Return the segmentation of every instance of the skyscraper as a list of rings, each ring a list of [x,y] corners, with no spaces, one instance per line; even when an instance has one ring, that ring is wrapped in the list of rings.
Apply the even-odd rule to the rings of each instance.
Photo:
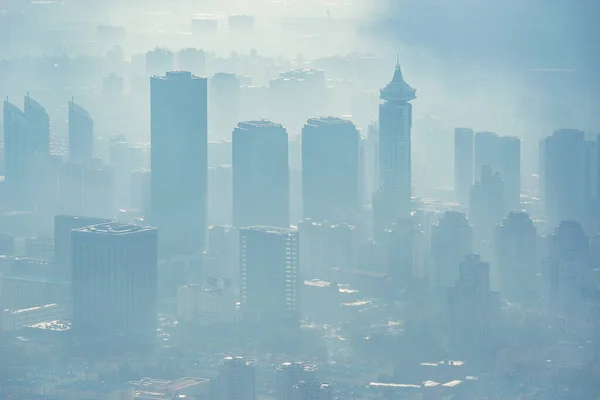
[[[338,118],[328,117],[309,119],[302,131],[302,190],[304,218],[310,218],[317,221],[328,221],[332,223],[350,223],[356,221],[360,212],[359,189],[359,135],[355,126],[349,121]]]
[[[282,125],[263,120],[263,121],[240,122],[233,132],[233,226],[238,227],[245,227],[257,225],[261,225],[285,228],[289,227],[289,176],[288,153],[288,133]]]
[[[157,232],[155,228],[111,222],[72,230],[72,254],[73,316],[72,325],[74,336],[80,345],[101,353],[108,346],[114,346],[121,351],[147,350],[151,345],[156,333],[157,313]]]
[[[467,219],[463,213],[448,211],[440,218],[437,224],[432,227],[431,236],[431,250],[433,261],[433,278],[435,286],[446,288],[451,287],[457,279],[458,275],[459,264],[466,254],[472,254],[472,230]]]
[[[545,205],[547,217],[551,225],[556,225],[565,220],[581,221],[586,204],[586,195],[585,180],[586,176],[585,153],[585,136],[582,131],[565,129],[556,131],[553,135],[546,138],[541,144],[541,152],[540,157],[542,161],[541,180],[543,199]]]
[[[505,187],[504,182],[499,172],[493,173],[490,165],[483,165],[480,180],[471,188],[470,209],[469,218],[475,230],[478,242],[491,240],[493,235],[493,230],[496,224],[500,223],[506,214],[505,203]]]
[[[203,248],[205,244],[206,230],[207,195],[207,81],[188,72],[169,72],[164,76],[151,77],[151,219],[160,231],[160,249],[171,253],[190,253]]]
[[[455,198],[462,207],[469,207],[470,188],[473,184],[473,159],[474,153],[473,149],[474,143],[474,139],[473,130],[468,128],[456,128],[454,134],[454,184]]]
[[[547,264],[545,270],[548,287],[548,297],[553,311],[567,320],[576,323],[583,315],[583,290],[584,284],[590,273],[589,246],[589,239],[580,223],[572,221],[562,221],[550,237],[549,252],[546,262]]]
[[[254,365],[240,357],[225,357],[219,365],[214,398],[220,400],[256,400],[256,369]]]
[[[305,364],[304,362],[284,362],[277,367],[276,374],[276,391],[275,395],[277,400],[290,400],[294,399],[293,394],[294,390],[294,386],[299,384],[300,382],[314,379],[316,376],[316,365]]]
[[[288,397],[292,400],[333,400],[333,391],[331,385],[326,383],[322,383],[317,380],[313,379],[299,382],[298,384],[294,386],[290,397]]]
[[[474,146],[474,183],[481,180],[482,167],[486,165],[490,166],[493,172],[498,171],[500,162],[499,161],[500,159],[498,143],[498,135],[493,132],[484,131],[475,133]]]
[[[56,215],[54,219],[54,231],[55,253],[54,261],[60,269],[71,265],[71,258],[72,254],[71,247],[71,233],[73,230],[85,227],[109,222],[108,219],[84,217],[83,216],[63,215]]]
[[[383,102],[379,107],[379,173],[380,185],[374,196],[373,203],[374,223],[375,236],[384,229],[388,228],[400,218],[409,218],[411,210],[411,142],[412,106],[409,102],[416,98],[415,94],[416,90],[411,87],[404,81],[399,63],[397,64],[392,80],[387,86],[380,91],[380,97]]]
[[[240,238],[241,308],[243,318],[247,320],[274,321],[288,321],[293,323],[298,321],[298,289],[299,285],[298,268],[298,231],[290,229],[281,229],[261,226],[240,229]]]
[[[454,287],[449,290],[450,338],[451,347],[455,355],[461,357],[485,359],[496,343],[498,333],[496,328],[499,315],[499,297],[497,292],[490,291],[490,264],[481,260],[479,255],[466,255],[465,260],[460,263],[458,279]]]
[[[86,163],[90,161],[93,155],[93,144],[94,140],[93,127],[93,121],[88,111],[78,104],[71,100],[68,105],[69,133],[69,161],[77,163]]]
[[[504,219],[501,225],[495,227],[495,255],[494,260],[495,270],[500,282],[500,293],[509,300],[518,301],[530,299],[537,290],[538,255],[537,250],[537,230],[528,214],[521,212],[511,212]]]
[[[26,118],[32,126],[32,145],[34,152],[42,154],[49,154],[50,150],[50,124],[49,117],[44,107],[28,95],[24,98],[24,113]]]
[[[34,140],[33,141],[34,133],[31,124],[27,119],[25,113],[16,106],[6,100],[3,102],[3,121],[5,164],[4,173],[6,186],[12,202],[18,203],[27,197],[25,191],[29,183],[28,181],[31,175],[32,157],[35,151]]]

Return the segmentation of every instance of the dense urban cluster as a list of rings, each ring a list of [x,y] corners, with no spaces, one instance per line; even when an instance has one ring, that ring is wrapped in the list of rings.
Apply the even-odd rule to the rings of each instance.
[[[250,14],[195,15],[185,35],[166,23],[154,32],[104,25],[44,25],[39,21],[58,21],[61,7],[81,16],[72,2],[48,1],[8,7],[0,14],[0,94],[4,95],[0,156],[0,399],[308,400],[393,399],[428,400],[597,399],[600,395],[600,138],[577,126],[548,128],[537,140],[464,127],[446,128],[432,116],[412,118],[421,100],[401,66],[402,56],[373,54],[268,56],[253,48],[226,56],[193,45],[217,41],[248,44],[273,26]],[[336,22],[337,13],[353,1],[332,1],[325,16],[287,20],[286,33],[304,46],[342,39],[343,22]],[[124,49],[129,37],[151,41],[163,34],[182,44],[177,48],[158,47],[136,53]],[[36,41],[18,45],[1,37],[35,26]],[[162,13],[145,13],[151,24],[163,24]],[[182,1],[177,16],[185,15],[194,6]],[[292,1],[270,2],[284,9]]]

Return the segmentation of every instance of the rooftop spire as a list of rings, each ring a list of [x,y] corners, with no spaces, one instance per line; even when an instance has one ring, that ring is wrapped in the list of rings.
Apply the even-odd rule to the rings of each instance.
[[[384,88],[380,92],[380,98],[387,101],[393,100],[404,101],[408,101],[412,100],[417,97],[415,95],[416,90],[409,86],[404,80],[401,69],[399,61],[399,57],[397,54],[397,61],[392,79],[390,83]]]

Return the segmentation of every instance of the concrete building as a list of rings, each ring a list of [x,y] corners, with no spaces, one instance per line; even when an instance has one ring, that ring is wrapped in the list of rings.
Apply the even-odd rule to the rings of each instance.
[[[3,103],[4,172],[4,187],[9,195],[9,199],[11,203],[22,207],[27,205],[31,206],[31,202],[27,200],[31,182],[32,168],[32,159],[35,152],[33,127],[26,117],[25,113],[16,106],[6,100]]]
[[[283,126],[269,121],[258,121],[240,122],[233,132],[233,225],[238,228],[258,225],[289,228],[289,208],[290,204],[289,193],[288,138],[287,132]]]
[[[536,298],[539,288],[537,275],[539,271],[538,264],[537,239],[537,230],[528,214],[521,212],[511,212],[504,219],[501,225],[495,227],[495,248],[494,266],[492,274],[492,280],[499,279],[499,289],[503,296],[512,301],[522,301]]]
[[[483,262],[478,255],[468,255],[460,265],[458,279],[453,287],[449,290],[448,307],[450,318],[450,342],[453,355],[465,356],[468,360],[474,359],[481,361],[489,360],[490,353],[496,344],[498,336],[497,327],[499,315],[499,297],[497,292],[490,291],[490,263]]]
[[[254,365],[240,357],[225,357],[219,365],[215,391],[213,398],[220,400],[256,400],[256,369]]]
[[[302,130],[302,205],[304,218],[310,218],[316,221],[327,221],[331,223],[354,223],[358,220],[360,211],[359,172],[359,133],[352,122],[338,118],[326,117],[309,119]]]
[[[164,76],[151,77],[151,220],[160,230],[160,249],[168,253],[192,253],[204,248],[206,239],[207,185],[207,79],[197,77],[188,72],[169,72]]]
[[[217,286],[193,284],[178,287],[177,300],[177,314],[179,319],[183,321],[205,325],[233,323],[237,321],[237,309],[236,305],[237,297],[232,287]]]
[[[586,205],[586,177],[585,136],[582,131],[565,129],[556,131],[553,135],[546,138],[540,142],[541,176],[541,185],[542,199],[545,205],[547,218],[551,226],[556,226],[562,221],[568,220],[581,222]]]
[[[240,119],[241,111],[241,86],[240,79],[234,73],[225,73],[222,72],[214,74],[210,79],[209,104],[209,128],[211,140],[220,139],[218,140],[229,139],[233,130]]]
[[[74,163],[87,163],[93,158],[94,132],[94,124],[89,112],[80,105],[71,100],[68,106],[68,128],[69,160]]]
[[[453,285],[458,277],[459,269],[459,265],[466,255],[472,253],[472,241],[473,243],[472,229],[469,225],[469,222],[463,213],[447,211],[432,228],[431,234],[432,276],[432,280],[435,286],[441,288],[447,288]]]
[[[173,71],[174,65],[174,59],[173,54],[170,50],[161,48],[156,48],[145,53],[145,64],[146,74],[152,76],[159,75],[163,75],[169,71]]]
[[[455,198],[462,207],[468,207],[470,195],[470,188],[473,184],[474,160],[474,137],[473,130],[468,128],[456,128],[454,132],[454,186]]]
[[[14,235],[6,232],[0,231],[0,255],[5,256],[10,256],[14,255],[15,249],[15,239]]]
[[[412,88],[404,81],[399,63],[397,64],[392,80],[387,86],[380,91],[380,97],[383,102],[379,107],[379,186],[373,200],[373,225],[375,233],[374,237],[400,219],[409,217],[411,210],[411,190],[412,186],[411,171],[411,144],[412,106],[409,102],[416,98],[416,90]]]
[[[326,383],[322,383],[317,380],[313,379],[311,380],[301,381],[293,387],[292,394],[289,398],[295,400],[333,400],[333,391],[332,386]]]
[[[302,382],[312,380],[316,378],[316,373],[317,369],[315,365],[306,364],[303,362],[284,362],[278,366],[276,371],[275,394],[276,400],[290,400],[295,398],[294,396],[295,392],[294,387]]]
[[[242,318],[249,320],[284,321],[297,322],[299,317],[298,313],[298,293],[300,283],[298,273],[298,234],[296,230],[258,226],[240,229],[240,242],[241,306]]]
[[[49,154],[50,150],[50,120],[45,108],[27,94],[24,99],[24,113],[32,128],[32,144],[34,152],[41,154]]]
[[[63,269],[70,269],[72,253],[71,248],[72,239],[70,234],[73,230],[93,225],[105,223],[111,221],[107,219],[68,215],[56,215],[54,218],[54,261],[58,268]],[[70,277],[70,273],[66,274]]]
[[[469,219],[474,228],[476,237],[475,246],[480,246],[482,242],[488,243],[492,240],[494,227],[499,223],[506,214],[505,203],[505,187],[504,182],[501,176],[498,172],[492,174],[492,167],[485,164],[482,168],[481,177],[471,189],[471,193],[469,213]]]
[[[113,346],[121,351],[146,350],[153,342],[156,330],[157,318],[157,232],[156,228],[116,223],[106,223],[82,228],[72,231],[73,289],[73,315],[72,324],[74,336],[78,344],[85,347],[90,346],[89,350],[100,353],[107,350],[107,346]]]

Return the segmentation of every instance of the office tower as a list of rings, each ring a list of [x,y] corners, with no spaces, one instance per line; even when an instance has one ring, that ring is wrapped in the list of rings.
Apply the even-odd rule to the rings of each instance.
[[[322,383],[318,381],[313,379],[313,380],[302,381],[297,384],[293,388],[290,398],[292,400],[333,400],[333,391],[330,385],[326,383]]]
[[[110,166],[114,169],[115,199],[115,203],[119,209],[125,209],[129,207],[131,190],[131,173],[135,170],[143,168],[145,164],[144,160],[145,156],[143,147],[129,144],[124,137],[116,140],[111,140],[110,149]]]
[[[288,133],[282,125],[263,120],[263,121],[240,122],[233,132],[233,225],[237,227],[246,227],[256,225],[261,225],[285,228],[289,227],[289,177],[288,154]]]
[[[49,154],[50,150],[50,122],[49,117],[44,107],[28,95],[24,98],[24,111],[25,117],[31,125],[32,129],[32,142],[31,144],[34,152],[42,154]]]
[[[221,400],[256,400],[256,369],[254,365],[240,357],[225,357],[218,366],[218,374],[214,398]]]
[[[54,261],[59,268],[65,268],[71,265],[71,233],[73,230],[89,226],[110,222],[110,220],[102,218],[93,218],[80,216],[66,215],[56,215],[54,218],[54,234],[55,250]]]
[[[483,165],[481,173],[481,177],[471,189],[470,208],[469,219],[475,230],[476,236],[478,242],[487,241],[491,240],[493,235],[493,230],[496,224],[500,223],[506,214],[505,205],[505,187],[504,182],[499,173],[492,173],[491,166]]]
[[[497,343],[497,323],[499,316],[499,297],[497,292],[490,291],[490,264],[481,260],[479,255],[466,255],[465,260],[460,263],[458,279],[454,287],[450,288],[448,302],[450,318],[450,341],[453,354],[459,357],[465,357],[469,360],[475,359],[486,360]]]
[[[511,212],[504,219],[501,225],[495,227],[495,237],[494,278],[499,279],[500,294],[511,301],[532,300],[537,293],[538,286],[537,281],[538,266],[537,239],[537,230],[528,214],[521,212]]]
[[[296,230],[257,226],[240,229],[241,310],[243,319],[279,322],[288,321],[293,323],[298,321],[298,288],[299,284],[298,269],[298,234]]]
[[[480,132],[475,135],[474,165],[475,171],[475,182],[480,181],[482,177],[482,168],[486,165],[490,166],[492,173],[498,172],[503,178],[505,186],[505,208],[509,211],[520,211],[521,169],[521,142],[519,138],[511,136],[500,136],[491,132]]]
[[[504,198],[506,211],[521,211],[520,203],[521,181],[521,139],[511,136],[503,136],[498,139],[499,144],[500,160],[497,170],[501,175],[504,182],[505,193]]]
[[[294,386],[298,385],[301,382],[315,379],[317,369],[315,365],[306,364],[303,362],[284,362],[277,367],[276,374],[276,382],[275,394],[276,400],[289,400],[293,399]]]
[[[71,232],[72,244],[72,260],[73,312],[72,327],[77,343],[101,355],[108,345],[121,352],[150,350],[156,334],[157,316],[157,229],[150,227],[111,222],[77,229]]]
[[[211,138],[220,140],[229,138],[239,119],[241,110],[241,85],[238,76],[232,73],[217,73],[210,78],[209,111],[209,129]]]
[[[542,163],[541,178],[543,198],[549,223],[554,226],[565,220],[581,221],[586,204],[585,171],[585,136],[582,131],[565,129],[556,131],[553,135],[548,137],[541,142],[541,157]]]
[[[431,237],[431,251],[433,263],[433,280],[435,286],[448,288],[454,284],[458,276],[459,265],[464,256],[472,253],[472,230],[467,219],[463,213],[447,211],[432,228]]]
[[[207,79],[197,77],[188,72],[169,72],[164,76],[151,77],[151,218],[161,232],[160,239],[161,249],[167,252],[193,252],[204,248],[206,231],[207,192]]]
[[[375,236],[401,218],[409,218],[411,210],[411,142],[412,106],[409,102],[416,98],[415,94],[416,90],[412,88],[404,81],[399,63],[397,64],[392,80],[387,86],[380,91],[380,97],[383,102],[379,107],[379,174],[380,184],[373,200],[373,213]]]
[[[545,273],[548,286],[548,297],[553,311],[565,319],[567,323],[579,321],[583,313],[583,288],[591,270],[589,256],[589,239],[580,223],[571,221],[562,221],[553,234],[549,237],[549,252],[546,262]]]
[[[374,193],[377,188],[379,183],[378,172],[379,163],[378,160],[378,127],[376,122],[368,125],[365,147],[364,169],[365,179],[363,190],[366,192],[366,198],[363,206],[370,204],[372,200],[372,193]]]
[[[456,128],[454,132],[454,186],[455,198],[462,207],[468,207],[470,196],[470,189],[473,184],[474,142],[474,137],[473,130],[468,128]]]
[[[200,49],[192,48],[186,48],[179,51],[177,57],[178,65],[178,69],[184,71],[189,71],[193,74],[201,76],[206,74],[206,55],[204,51]]]
[[[103,96],[107,99],[111,101],[119,100],[123,96],[124,92],[124,78],[114,73],[111,74],[103,78],[102,85],[102,90]]]
[[[230,15],[228,18],[229,33],[245,34],[249,34],[253,32],[255,23],[254,17],[250,15],[238,14],[234,15]]]
[[[145,53],[145,66],[146,74],[152,76],[157,75],[161,76],[169,71],[172,71],[174,66],[173,59],[173,53],[167,49],[156,48]]]
[[[114,206],[115,200],[115,181],[114,170],[108,165],[91,165],[85,168],[85,193],[84,214],[92,217],[107,218],[114,216],[116,210]]]
[[[302,131],[302,193],[304,218],[310,218],[317,221],[328,221],[332,223],[351,223],[357,221],[360,212],[359,189],[359,133],[352,122],[338,118],[326,117],[324,118],[313,118],[308,120]]]
[[[90,161],[93,155],[93,144],[94,140],[93,127],[93,121],[88,111],[78,104],[71,100],[68,106],[68,114],[69,124],[68,128],[69,140],[69,161],[76,163],[86,163]]]
[[[11,200],[15,205],[27,200],[27,191],[31,174],[31,162],[35,149],[32,138],[34,134],[33,129],[30,123],[23,112],[16,106],[5,100],[3,104],[3,121],[4,143],[5,156],[4,181],[6,188]]]
[[[585,150],[585,197],[586,205],[592,205],[598,198],[598,192],[597,188],[598,178],[598,144],[594,137],[593,140],[586,139],[584,144]]]
[[[401,284],[405,286],[410,286],[418,274],[417,268],[418,266],[417,262],[419,255],[419,243],[418,239],[420,228],[412,219],[400,219],[386,231],[386,239],[384,243],[386,247],[385,253],[385,260],[386,266],[384,272]]]

